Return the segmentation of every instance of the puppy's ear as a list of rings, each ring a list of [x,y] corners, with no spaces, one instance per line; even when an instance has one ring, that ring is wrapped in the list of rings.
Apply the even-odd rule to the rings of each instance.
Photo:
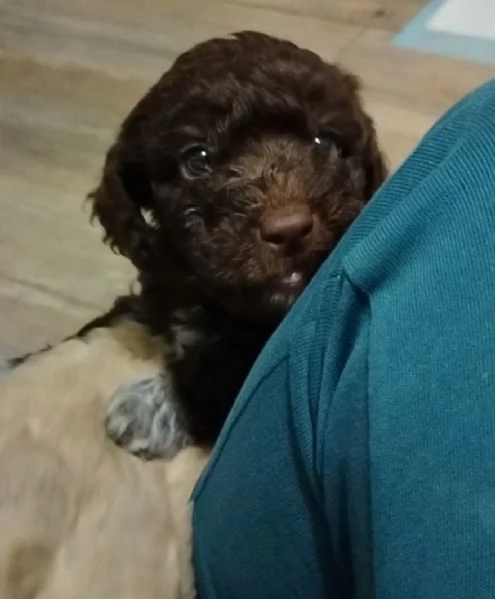
[[[365,170],[365,196],[368,200],[372,198],[375,193],[380,187],[386,179],[388,175],[388,166],[384,155],[380,149],[378,144],[376,132],[372,119],[366,115],[365,118],[365,137],[363,153],[363,162]]]
[[[143,211],[151,209],[153,202],[153,192],[144,168],[137,159],[127,160],[125,156],[122,142],[118,142],[108,151],[100,185],[87,197],[92,203],[92,219],[97,218],[105,230],[104,240],[115,252],[123,255],[130,259],[139,270],[146,270],[150,267],[153,256],[153,240],[156,233],[144,217]]]
[[[380,149],[373,120],[365,111],[362,100],[362,83],[359,77],[343,69],[342,70],[347,85],[358,104],[358,113],[362,115],[357,117],[361,121],[363,133],[362,160],[365,170],[365,197],[370,200],[388,176],[388,168],[385,157]]]
[[[339,66],[337,69],[344,87],[347,92],[347,99],[354,105],[355,111],[355,120],[361,124],[362,135],[361,150],[361,161],[364,166],[365,174],[365,187],[364,191],[366,200],[370,200],[388,176],[388,167],[384,155],[380,149],[373,120],[368,116],[363,105],[362,96],[362,83],[359,77]]]

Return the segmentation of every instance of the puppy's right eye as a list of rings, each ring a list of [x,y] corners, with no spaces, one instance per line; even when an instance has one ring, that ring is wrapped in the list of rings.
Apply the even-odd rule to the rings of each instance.
[[[179,158],[179,167],[182,175],[188,179],[198,178],[209,174],[212,170],[212,157],[207,147],[203,145],[197,144],[198,145],[190,146],[184,150],[183,150]]]

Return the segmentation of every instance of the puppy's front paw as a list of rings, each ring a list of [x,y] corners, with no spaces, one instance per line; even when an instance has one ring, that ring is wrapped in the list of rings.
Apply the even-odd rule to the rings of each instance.
[[[136,456],[149,460],[162,457],[171,458],[183,447],[188,443],[188,437],[180,421],[176,405],[173,399],[173,388],[166,375],[155,375],[120,387],[112,398],[105,421],[105,425],[107,433],[114,443]]]

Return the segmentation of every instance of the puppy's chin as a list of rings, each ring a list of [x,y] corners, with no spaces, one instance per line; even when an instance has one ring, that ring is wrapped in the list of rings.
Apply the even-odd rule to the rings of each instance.
[[[306,286],[306,282],[295,283],[293,280],[288,282],[283,282],[277,285],[267,285],[257,289],[249,288],[251,289],[238,290],[235,296],[222,297],[220,301],[235,317],[261,324],[269,326],[276,326],[285,316],[292,307]]]
[[[295,303],[302,291],[294,291],[288,292],[276,291],[267,298],[266,307],[266,313],[271,314],[273,319],[281,320],[289,311]]]

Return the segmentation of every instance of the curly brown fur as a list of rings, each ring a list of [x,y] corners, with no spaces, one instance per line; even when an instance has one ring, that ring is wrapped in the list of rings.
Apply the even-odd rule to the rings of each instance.
[[[101,182],[92,196],[94,214],[104,227],[106,243],[135,263],[142,290],[136,299],[137,315],[154,332],[172,340],[183,328],[197,333],[167,357],[175,391],[189,432],[197,443],[213,442],[246,376],[263,345],[336,243],[383,181],[387,173],[372,122],[362,109],[357,78],[292,43],[253,32],[243,32],[227,38],[206,41],[181,56],[137,105],[124,122],[114,145],[109,149]]]

